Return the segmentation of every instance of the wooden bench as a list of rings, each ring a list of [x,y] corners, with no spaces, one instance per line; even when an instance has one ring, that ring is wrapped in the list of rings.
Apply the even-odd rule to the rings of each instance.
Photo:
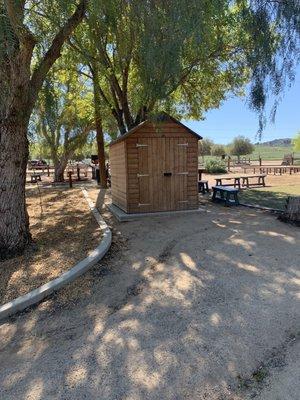
[[[264,174],[261,174],[257,175],[253,175],[245,176],[241,177],[242,181],[242,185],[248,187],[253,186],[251,185],[260,186],[265,186],[265,179],[266,175]],[[250,178],[257,178],[257,182],[251,183],[249,181]]]
[[[41,174],[36,173],[32,173],[34,174],[31,174],[31,183],[37,183],[37,181],[41,181]]]
[[[240,190],[241,185],[240,180],[242,178],[238,177],[222,177],[220,178],[215,178],[216,182],[216,186],[223,186],[223,187],[227,186],[232,187],[232,183],[226,184],[223,183],[223,181],[233,181],[233,185],[235,189],[237,186]]]
[[[198,181],[201,181],[202,179],[202,175],[205,171],[205,168],[201,167],[198,167]]]
[[[198,192],[204,194],[205,194],[205,192],[209,193],[208,181],[204,180],[200,180],[199,182],[198,180]]]
[[[214,186],[213,188],[212,186],[213,192],[212,201],[215,202],[220,201],[225,203],[225,206],[235,205],[239,205],[238,194],[238,189],[234,187]]]

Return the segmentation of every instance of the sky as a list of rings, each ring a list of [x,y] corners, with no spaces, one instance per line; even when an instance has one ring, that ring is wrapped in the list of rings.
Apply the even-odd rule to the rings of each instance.
[[[249,109],[245,99],[235,97],[227,100],[217,109],[210,110],[206,115],[205,121],[182,121],[193,130],[205,138],[211,138],[215,143],[226,144],[230,143],[235,136],[240,135],[246,136],[254,142],[257,142],[256,134],[258,127],[258,115]],[[262,142],[272,140],[278,138],[292,138],[300,129],[300,65],[296,73],[296,78],[292,87],[286,90],[284,97],[278,107],[276,116],[275,123],[268,122],[262,136]],[[272,99],[270,99],[270,103],[272,106]]]

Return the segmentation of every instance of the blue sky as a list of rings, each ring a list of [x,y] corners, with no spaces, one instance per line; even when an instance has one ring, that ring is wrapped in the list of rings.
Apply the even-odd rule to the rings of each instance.
[[[250,110],[246,103],[245,99],[235,97],[227,100],[221,105],[219,109],[214,109],[208,112],[204,121],[182,121],[188,126],[205,138],[211,138],[214,142],[225,144],[230,143],[235,136],[240,135],[248,136],[253,142],[257,142],[256,135],[258,124],[258,118],[256,114]],[[283,138],[294,137],[297,132],[300,131],[300,65],[297,71],[296,80],[291,88],[286,90],[284,97],[278,108],[275,123],[268,122],[262,137],[262,141],[267,141],[278,138]]]

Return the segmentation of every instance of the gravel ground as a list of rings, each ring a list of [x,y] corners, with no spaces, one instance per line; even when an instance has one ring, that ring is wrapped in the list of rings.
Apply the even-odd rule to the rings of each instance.
[[[101,235],[99,228],[80,189],[42,188],[38,189],[34,184],[27,191],[27,202],[31,232],[35,243],[21,256],[0,262],[0,304],[3,304],[40,286],[57,277],[72,267],[79,261],[87,256],[89,252],[95,248],[100,241]]]
[[[113,222],[107,211],[105,215],[113,226],[114,242],[109,255],[80,281],[74,283],[54,297],[27,312],[3,322],[0,326],[0,399],[34,399],[171,400],[241,400],[253,398],[260,400],[299,400],[299,375],[300,289],[300,230],[280,222],[272,215],[243,208],[228,208],[207,204],[207,212],[169,217],[156,217],[120,224]]]

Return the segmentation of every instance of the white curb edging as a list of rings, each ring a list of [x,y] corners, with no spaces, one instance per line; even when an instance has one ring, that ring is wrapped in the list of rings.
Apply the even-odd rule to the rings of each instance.
[[[99,245],[91,252],[89,256],[82,260],[69,270],[53,280],[28,293],[13,300],[1,306],[0,307],[0,320],[9,316],[17,312],[21,311],[30,306],[41,301],[47,296],[68,284],[87,271],[95,264],[102,259],[109,249],[111,245],[112,237],[111,231],[98,211],[94,204],[89,197],[85,188],[81,188],[84,196],[94,216],[102,231],[102,239]]]

